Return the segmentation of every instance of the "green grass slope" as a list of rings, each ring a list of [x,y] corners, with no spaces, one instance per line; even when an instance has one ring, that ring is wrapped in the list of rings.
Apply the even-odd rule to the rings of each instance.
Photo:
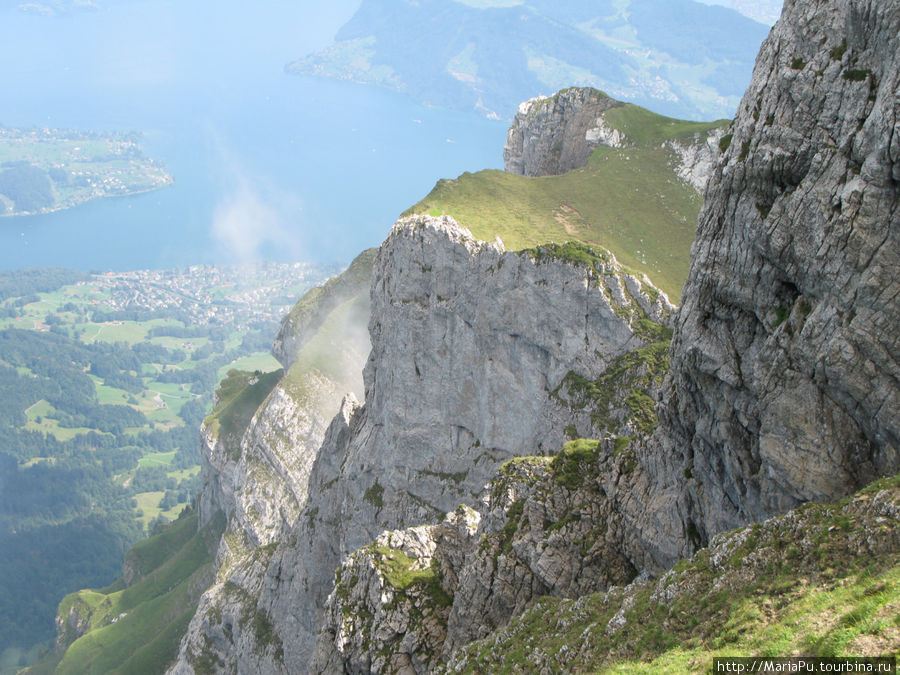
[[[129,553],[126,560],[133,582],[128,588],[121,579],[107,589],[79,591],[64,598],[58,612],[63,624],[71,627],[77,621],[87,631],[71,643],[55,669],[56,673],[142,673],[163,672],[176,655],[179,643],[195,610],[201,594],[212,580],[215,548],[224,526],[224,518],[215,520],[198,531],[198,515],[189,513],[167,526],[154,536],[137,544]],[[31,669],[32,673],[49,672],[53,662],[46,662]],[[67,641],[75,637],[65,634],[61,637]]]
[[[631,144],[622,148],[597,147],[587,166],[558,176],[526,177],[495,170],[467,173],[454,180],[440,180],[430,194],[402,214],[450,215],[484,241],[500,237],[508,249],[517,250],[549,242],[577,241],[607,248],[628,268],[646,274],[677,304],[689,266],[689,257],[702,198],[673,172],[674,160],[671,151],[662,146],[668,140],[687,140],[698,134],[704,135],[728,122],[699,123],[670,119],[631,104],[610,109],[605,115],[606,123],[626,134]]]
[[[258,408],[282,377],[284,371],[280,370],[267,373],[230,370],[220,384],[215,395],[216,403],[209,415],[204,419],[204,423],[212,434],[226,441],[230,447],[239,450],[241,436],[246,429]]]
[[[533,672],[546,664],[553,672],[598,672],[665,673],[711,672],[713,657],[756,656],[898,656],[900,650],[900,475],[878,481],[854,496],[836,504],[807,504],[792,512],[718,537],[712,544],[659,579],[573,600],[544,598],[492,636],[468,646],[455,655],[454,672]]]

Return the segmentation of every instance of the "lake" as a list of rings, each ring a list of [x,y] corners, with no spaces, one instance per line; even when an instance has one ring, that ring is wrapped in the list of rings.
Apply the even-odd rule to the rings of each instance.
[[[143,195],[99,200],[55,214],[0,219],[0,269],[53,265],[88,270],[117,270],[178,267],[199,263],[230,263],[257,260],[348,261],[363,248],[380,244],[398,213],[424,196],[440,177],[454,177],[464,171],[501,167],[506,124],[466,114],[420,106],[402,95],[356,84],[285,75],[282,67],[291,60],[326,45],[359,3],[266,2],[250,3],[227,0],[211,6],[193,1],[124,0],[96,10],[46,16],[0,5],[0,89],[0,124],[16,127],[41,126],[103,131],[141,131],[145,154],[161,162],[175,178],[175,186]]]

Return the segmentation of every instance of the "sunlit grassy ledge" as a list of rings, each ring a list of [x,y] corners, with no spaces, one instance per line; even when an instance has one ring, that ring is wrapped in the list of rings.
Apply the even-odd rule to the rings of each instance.
[[[689,255],[703,198],[673,171],[677,159],[665,143],[707,136],[715,128],[727,126],[728,122],[697,123],[666,118],[631,104],[610,109],[605,116],[606,122],[626,134],[629,143],[623,148],[597,147],[586,166],[558,176],[526,177],[497,170],[486,170],[439,181],[429,194],[402,214],[451,215],[477,238],[490,241],[499,236],[508,250],[517,250],[551,242],[576,241],[609,249],[626,268],[646,274],[677,304],[689,267]]]

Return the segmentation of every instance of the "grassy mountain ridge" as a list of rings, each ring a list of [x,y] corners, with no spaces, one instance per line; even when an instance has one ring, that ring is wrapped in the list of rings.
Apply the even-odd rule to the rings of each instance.
[[[726,126],[726,121],[699,123],[671,119],[630,104],[609,109],[604,116],[606,123],[625,134],[629,143],[622,148],[600,147],[594,151],[587,166],[558,176],[526,177],[495,170],[465,173],[455,180],[440,180],[429,194],[402,214],[451,215],[481,240],[492,240],[499,235],[507,248],[516,250],[545,243],[572,240],[609,249],[626,267],[649,276],[677,304],[688,271],[689,257],[702,197],[674,173],[675,156],[663,145],[670,140],[684,141],[698,135],[704,139],[711,130]]]
[[[128,555],[126,566],[131,577],[129,586],[122,578],[106,589],[84,590],[66,596],[60,603],[57,622],[60,629],[58,643],[67,650],[49,658],[25,672],[33,673],[162,672],[175,656],[181,638],[196,608],[201,594],[214,577],[214,556],[219,537],[224,529],[224,516],[220,516],[198,531],[197,513],[186,513],[176,521],[162,527],[157,534],[135,545]]]

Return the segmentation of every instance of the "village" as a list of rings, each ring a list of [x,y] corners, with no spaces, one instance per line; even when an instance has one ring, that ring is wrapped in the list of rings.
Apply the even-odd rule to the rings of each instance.
[[[263,262],[255,264],[228,266],[197,265],[176,270],[146,270],[93,274],[90,279],[77,284],[92,293],[94,308],[119,320],[146,319],[148,313],[169,316],[177,315],[187,325],[225,324],[241,331],[259,323],[280,319],[306,289],[339,272],[339,267],[300,262],[290,263]]]

